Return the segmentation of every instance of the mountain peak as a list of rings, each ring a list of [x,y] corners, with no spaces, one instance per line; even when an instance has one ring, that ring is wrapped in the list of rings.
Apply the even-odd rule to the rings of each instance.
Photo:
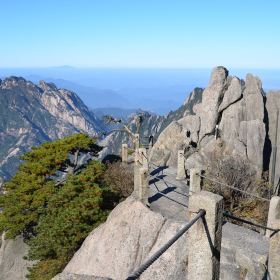
[[[40,88],[44,91],[56,91],[57,89],[56,85],[53,83],[48,83],[42,80],[40,80],[39,83]]]
[[[17,87],[25,88],[34,90],[35,89],[37,88],[32,82],[28,81],[22,77],[12,76],[5,78],[1,83],[0,81],[0,85],[2,89],[11,89]]]

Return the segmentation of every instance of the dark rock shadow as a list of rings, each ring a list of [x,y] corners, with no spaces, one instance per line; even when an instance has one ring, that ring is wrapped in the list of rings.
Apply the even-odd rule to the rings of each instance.
[[[105,164],[119,162],[121,161],[121,157],[117,155],[110,154],[108,155],[107,155],[103,158],[102,163]]]
[[[271,141],[269,138],[269,133],[268,135],[269,129],[269,123],[268,112],[266,107],[266,103],[267,99],[265,95],[264,97],[264,120],[266,132],[265,142],[263,152],[263,171],[267,171],[269,170],[271,154],[272,150],[272,146]]]

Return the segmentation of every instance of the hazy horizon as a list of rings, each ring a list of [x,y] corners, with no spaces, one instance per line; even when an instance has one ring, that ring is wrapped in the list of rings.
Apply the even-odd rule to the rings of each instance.
[[[196,87],[200,87],[204,88],[208,83],[212,69],[203,68],[199,69],[183,68],[152,68],[148,69],[138,68],[79,68],[66,66],[68,67],[17,68],[0,68],[0,79],[11,75],[20,76],[37,83],[41,80],[45,80],[48,82],[54,82],[58,87],[69,89],[77,93],[87,106],[91,108],[117,107],[125,109],[139,109],[148,110],[160,114],[165,114],[180,107],[191,91]],[[229,75],[235,75],[244,80],[247,73],[251,73],[259,77],[263,83],[263,87],[266,91],[271,90],[280,90],[280,70],[256,69],[233,69],[229,68]]]

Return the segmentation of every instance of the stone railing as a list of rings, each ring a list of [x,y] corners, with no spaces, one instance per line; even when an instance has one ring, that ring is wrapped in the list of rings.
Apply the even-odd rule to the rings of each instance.
[[[275,280],[280,279],[280,217],[280,196],[275,196],[270,199],[269,205],[269,209],[267,225],[266,227],[261,225],[256,224],[250,221],[243,219],[230,215],[221,212],[223,216],[229,217],[238,221],[252,225],[266,230],[266,235],[269,239],[269,245],[268,268],[268,273],[271,280]],[[202,179],[201,170],[195,169],[190,169],[190,180],[189,195],[190,203],[189,210],[192,211],[192,204],[191,206],[192,197],[203,192],[201,187],[202,183]],[[201,205],[207,205],[204,200]],[[217,211],[222,211],[220,207]]]
[[[204,215],[189,227],[188,236],[188,279],[200,279],[202,280],[219,279],[221,242],[222,238],[222,225],[224,217],[233,219],[259,227],[266,230],[266,235],[269,239],[269,255],[268,268],[271,280],[279,279],[280,271],[280,233],[278,229],[280,228],[280,197],[273,197],[270,201],[268,220],[267,227],[250,222],[231,215],[224,211],[224,205],[223,198],[216,194],[202,190],[202,179],[206,176],[202,175],[202,170],[194,169],[190,169],[189,202],[188,211],[185,212],[191,222],[201,210],[206,211]],[[143,204],[148,205],[149,176],[149,171],[148,152],[146,148],[137,148],[134,153],[134,194]],[[184,165],[185,159],[182,150],[178,152],[178,166],[176,179],[181,180],[186,179],[186,174]],[[158,256],[152,256],[155,258],[149,260],[141,266],[136,274],[148,268],[150,264],[156,260]],[[124,163],[127,156],[127,145],[123,144],[122,155]],[[164,250],[158,252],[159,255],[169,248],[166,243]],[[138,279],[134,277],[126,279]],[[171,244],[174,241],[170,240]]]

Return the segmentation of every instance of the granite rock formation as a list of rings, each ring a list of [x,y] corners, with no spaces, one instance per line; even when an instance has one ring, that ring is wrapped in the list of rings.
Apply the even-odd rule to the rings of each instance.
[[[259,175],[268,170],[271,157],[271,145],[275,143],[276,119],[276,115],[280,105],[280,96],[279,92],[270,93],[266,96],[261,83],[260,79],[250,74],[247,75],[245,81],[239,79],[228,75],[228,70],[223,67],[218,67],[213,69],[209,83],[202,93],[202,100],[193,105],[191,112],[186,114],[185,117],[171,123],[159,136],[151,152],[151,160],[156,164],[166,164],[172,166],[176,166],[177,162],[177,151],[184,148],[187,159],[186,162],[186,168],[196,167],[202,168],[207,166],[209,159],[208,155],[219,148],[219,152],[225,155],[231,155],[242,158],[249,161]],[[279,171],[275,176],[275,181],[279,180]],[[278,150],[277,159],[279,165],[279,152]]]

